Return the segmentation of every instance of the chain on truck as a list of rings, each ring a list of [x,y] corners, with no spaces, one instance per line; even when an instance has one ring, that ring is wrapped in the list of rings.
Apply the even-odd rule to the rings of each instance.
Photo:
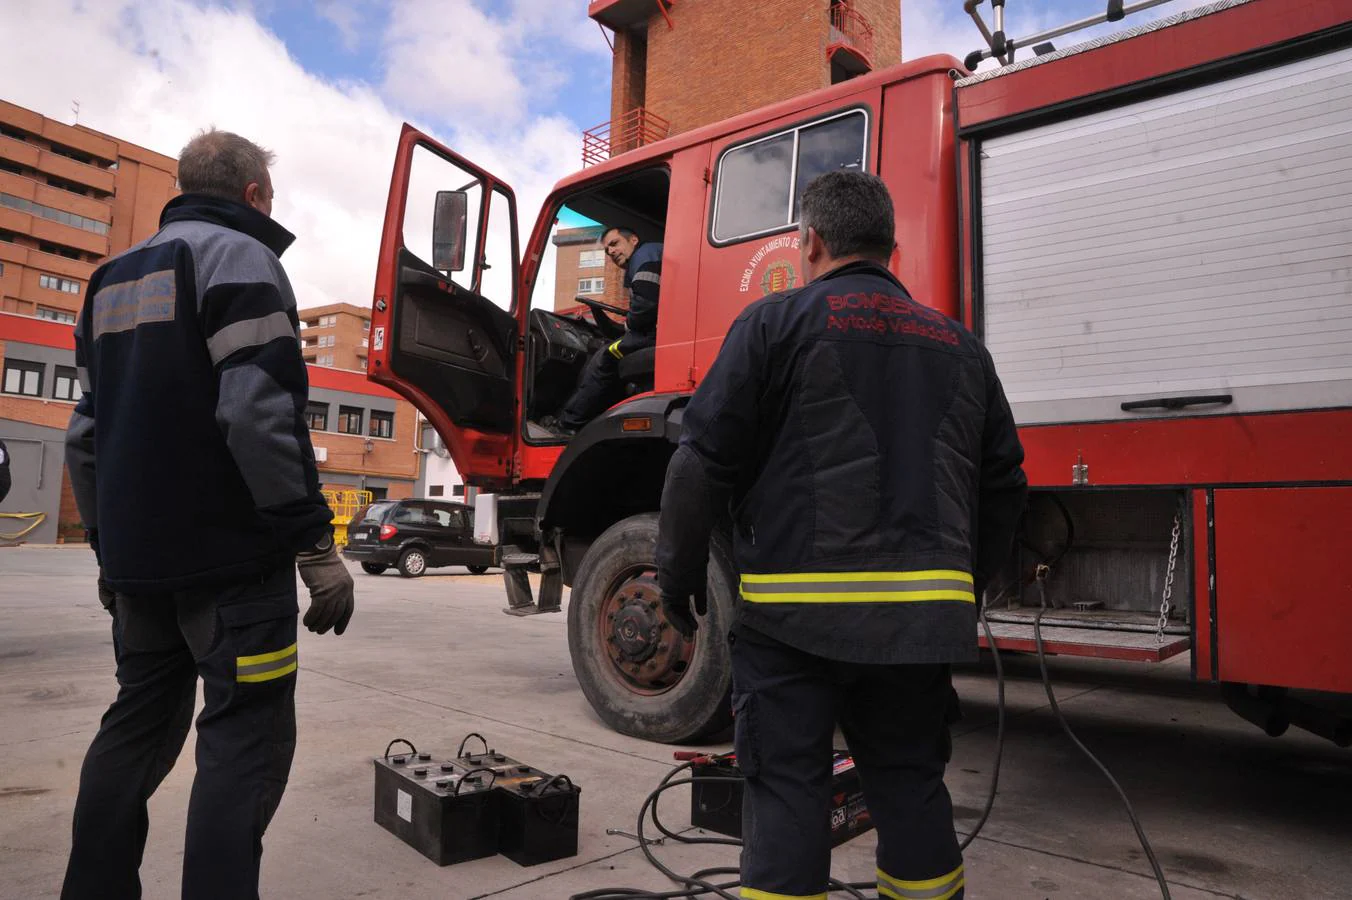
[[[694,742],[729,725],[730,669],[725,641],[737,584],[724,536],[711,548],[709,625],[687,642],[664,621],[652,570],[658,500],[685,406],[734,318],[750,301],[800,282],[795,200],[815,173],[858,166],[885,178],[898,205],[894,271],[917,299],[972,328],[990,349],[1021,427],[1032,491],[1016,549],[984,600],[996,648],[1033,651],[1033,617],[1047,598],[1041,633],[1047,653],[1157,663],[1187,654],[1195,680],[1219,685],[1233,710],[1276,736],[1292,724],[1348,745],[1352,630],[1352,304],[1352,9],[1326,0],[1222,0],[1074,47],[1027,49],[979,21],[990,47],[966,60],[931,55],[622,153],[559,182],[520,247],[515,194],[506,182],[407,125],[399,139],[375,289],[369,377],[407,397],[438,429],[465,481],[491,494],[480,520],[502,545],[511,614],[557,612],[568,585],[567,632],[576,676],[598,715],[617,731],[665,742]],[[566,401],[589,354],[614,332],[613,310],[589,296],[590,317],[556,314],[553,254],[586,224],[624,225],[665,246],[656,346],[622,361],[628,396],[569,440],[539,426]],[[1003,65],[970,75],[983,56]]]

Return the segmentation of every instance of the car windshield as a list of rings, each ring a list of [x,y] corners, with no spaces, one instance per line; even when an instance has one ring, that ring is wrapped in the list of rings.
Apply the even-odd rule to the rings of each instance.
[[[397,504],[390,502],[387,503],[379,502],[370,505],[358,514],[356,521],[360,523],[375,523],[381,521],[387,511]]]

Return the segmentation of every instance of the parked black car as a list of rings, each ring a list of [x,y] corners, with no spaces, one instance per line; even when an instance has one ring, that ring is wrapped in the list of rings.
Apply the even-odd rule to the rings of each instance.
[[[421,576],[429,567],[464,565],[474,574],[481,574],[498,564],[498,548],[475,543],[473,538],[472,511],[461,503],[410,499],[375,502],[358,512],[348,527],[348,542],[343,552],[346,557],[359,562],[366,573],[377,575],[394,566],[405,577]]]

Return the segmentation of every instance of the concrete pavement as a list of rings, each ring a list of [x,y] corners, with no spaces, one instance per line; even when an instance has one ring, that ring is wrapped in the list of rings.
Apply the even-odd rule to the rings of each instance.
[[[499,898],[548,900],[611,884],[670,890],[627,837],[605,835],[607,827],[633,832],[638,805],[671,764],[671,748],[614,735],[595,718],[571,675],[563,616],[506,618],[501,578],[450,569],[416,580],[358,574],[359,609],[346,636],[302,634],[298,690],[299,748],[287,794],[267,836],[262,895],[280,898]],[[1132,797],[1178,898],[1352,898],[1352,754],[1300,732],[1271,740],[1226,710],[1212,689],[1189,683],[1186,658],[1155,668],[1087,661],[1053,660],[1057,696],[1084,741],[1098,752]],[[108,619],[94,599],[94,562],[87,550],[0,549],[0,898],[51,898],[60,887],[80,760],[114,688]],[[1062,736],[1047,707],[1034,660],[1010,662],[1008,739],[1000,792],[991,821],[967,854],[968,898],[1151,898],[1159,895],[1126,818],[1107,784]],[[410,737],[420,748],[450,753],[468,731],[484,732],[498,749],[552,772],[565,772],[583,787],[580,853],[576,858],[526,869],[499,857],[440,869],[373,823],[371,759],[394,737]],[[967,716],[955,731],[955,754],[949,777],[960,827],[973,822],[984,801],[994,741],[994,683],[989,673],[973,670],[957,677]],[[142,871],[146,898],[176,897],[192,757],[191,739],[178,765],[151,801],[151,832]],[[866,880],[873,874],[871,834],[836,850],[833,871],[845,880]],[[735,863],[735,850],[663,846],[656,851],[678,871]],[[688,826],[686,795],[671,792],[662,818],[673,826]]]

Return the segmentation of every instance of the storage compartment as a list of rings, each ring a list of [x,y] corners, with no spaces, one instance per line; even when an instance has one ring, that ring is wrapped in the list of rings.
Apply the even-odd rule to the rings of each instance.
[[[1048,652],[1157,662],[1189,649],[1193,600],[1191,569],[1191,523],[1182,492],[1161,490],[1114,491],[1033,491],[1010,561],[986,589],[987,618],[1002,649],[1032,650],[1035,646],[1032,624],[1045,599],[1046,610],[1042,618],[1043,641]],[[1169,602],[1162,630],[1159,621],[1167,585]]]

